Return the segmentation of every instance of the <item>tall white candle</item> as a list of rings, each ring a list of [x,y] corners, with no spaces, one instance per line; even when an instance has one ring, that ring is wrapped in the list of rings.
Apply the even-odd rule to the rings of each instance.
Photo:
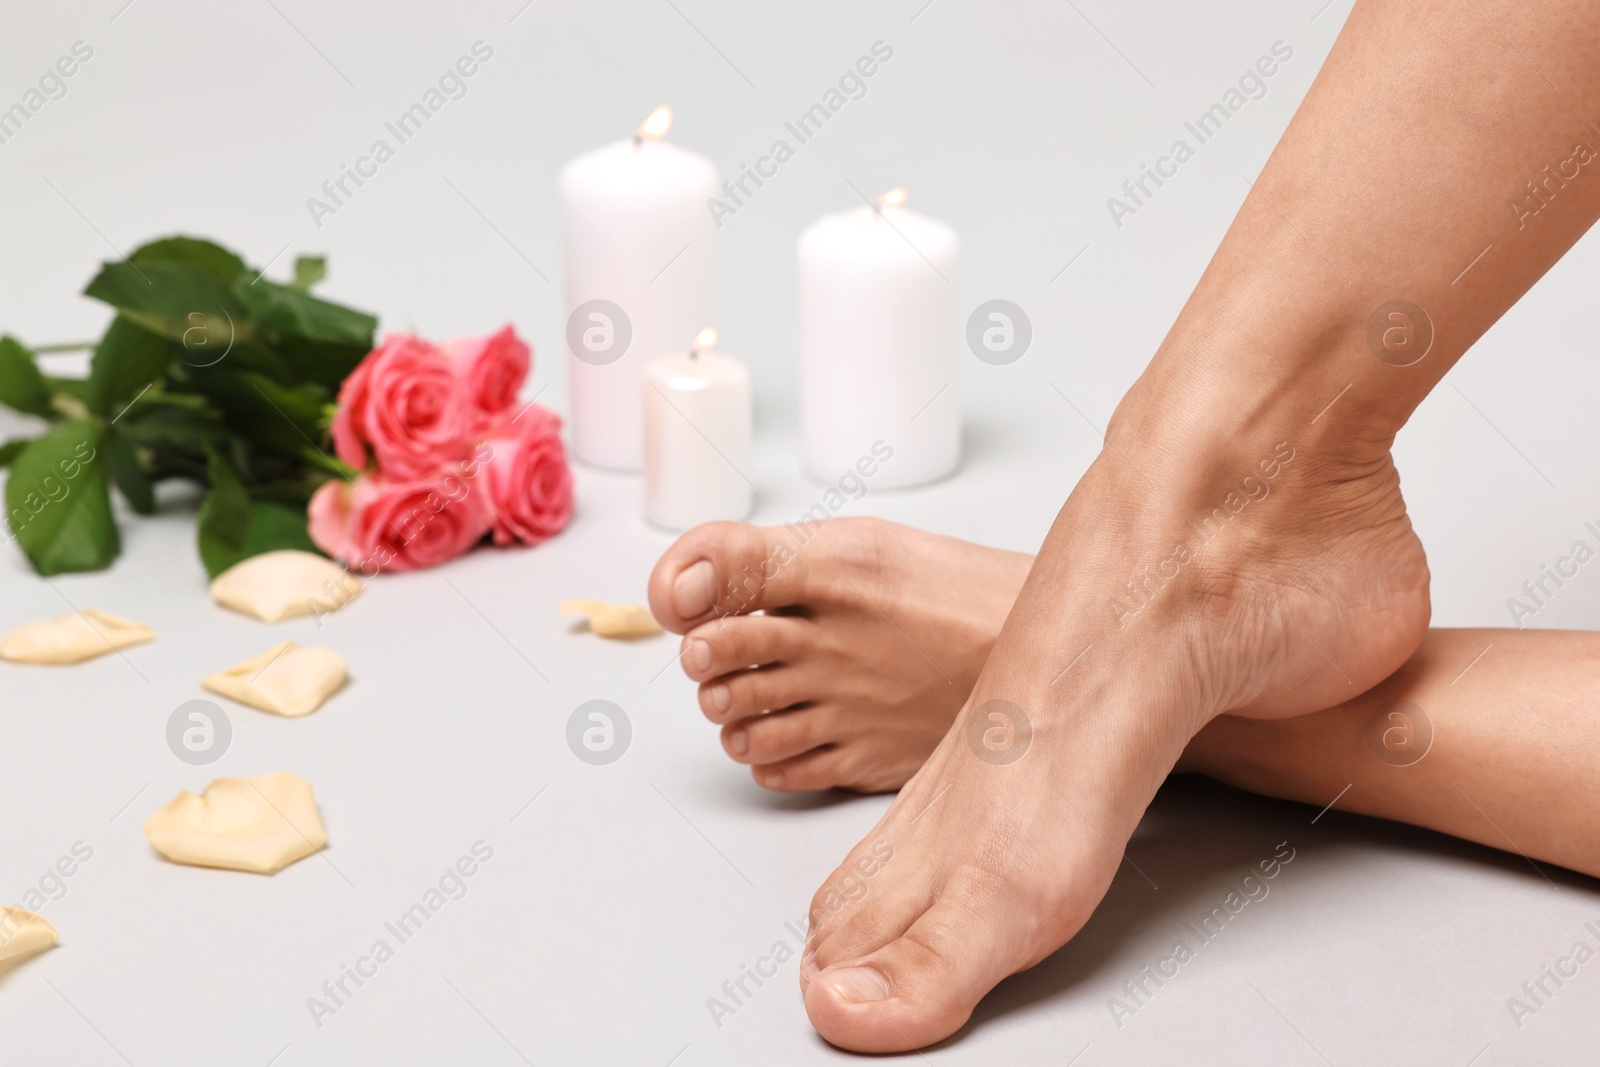
[[[652,361],[646,369],[644,396],[645,517],[655,525],[681,530],[709,521],[746,519],[751,510],[754,490],[749,479],[752,427],[752,405],[749,373],[739,360],[712,350],[717,332],[703,329],[690,352],[669,354]]]
[[[721,259],[716,227],[704,204],[716,195],[717,172],[707,159],[661,140],[670,124],[671,111],[657,108],[632,140],[616,142],[568,163],[560,177],[563,230],[571,424],[575,457],[588,464],[618,470],[639,470],[642,463],[642,383],[645,364],[720,315]]]
[[[894,450],[872,482],[875,487],[913,486],[934,480],[952,471],[960,459],[961,417],[957,393],[959,326],[956,289],[960,242],[952,227],[903,208],[904,190],[894,190],[873,207],[866,206],[821,218],[801,235],[798,245],[800,401],[806,472],[832,482],[881,441]]]

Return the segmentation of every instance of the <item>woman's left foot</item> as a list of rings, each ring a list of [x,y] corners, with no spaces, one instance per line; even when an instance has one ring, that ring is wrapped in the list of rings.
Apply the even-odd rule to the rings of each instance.
[[[666,628],[685,635],[680,659],[687,676],[700,683],[699,701],[705,717],[722,726],[723,749],[765,787],[788,792],[840,788],[864,792],[898,790],[929,757],[969,695],[1032,562],[1029,556],[987,548],[872,518],[838,518],[805,527],[759,527],[738,523],[711,523],[687,532],[657,563],[649,583],[652,612]]]

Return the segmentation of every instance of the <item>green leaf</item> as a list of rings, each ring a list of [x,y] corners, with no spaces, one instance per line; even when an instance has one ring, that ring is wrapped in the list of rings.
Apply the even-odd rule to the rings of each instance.
[[[326,261],[324,257],[302,256],[296,259],[291,287],[302,292],[308,291],[315,285],[326,277]]]
[[[150,242],[135,250],[128,259],[139,266],[167,263],[196,267],[231,282],[239,275],[248,270],[243,260],[236,254],[210,241],[179,235]]]
[[[323,554],[309,537],[307,512],[305,506],[293,507],[271,502],[255,501],[249,538],[243,558],[280,549],[293,549],[319,554]]]
[[[336,396],[342,382],[372,349],[371,343],[352,345],[312,341],[297,337],[286,335],[279,338],[274,346],[288,367],[288,380],[315,383],[326,388],[330,396]]]
[[[213,453],[209,470],[213,488],[201,506],[197,531],[199,552],[209,575],[213,577],[244,559],[269,551],[289,548],[312,552],[320,551],[309,539],[305,509],[252,500],[232,462],[220,454]]]
[[[200,414],[213,414],[206,398],[199,394],[163,389],[146,393],[138,398],[128,409],[126,418],[136,418],[158,411],[177,411]]]
[[[130,408],[116,424],[118,431],[131,442],[147,447],[175,447],[200,452],[229,440],[232,434],[216,414],[205,409],[193,410],[147,403],[148,395]]]
[[[0,469],[4,469],[10,466],[18,454],[32,442],[28,439],[19,439],[11,439],[0,445]]]
[[[172,347],[169,341],[119,315],[112,322],[95,350],[89,377],[88,404],[90,411],[103,416],[117,416],[124,404],[162,375],[170,360]]]
[[[159,260],[141,264],[131,261],[107,263],[85,289],[84,294],[107,303],[138,324],[166,338],[181,342],[192,352],[199,353],[190,362],[206,362],[251,332],[245,307],[234,294],[230,281],[206,266]]]
[[[209,479],[206,460],[200,453],[170,452],[153,453],[149,475],[151,481],[156,484],[169,479],[181,478],[192,482],[204,489],[209,487]]]
[[[111,512],[105,447],[93,422],[69,419],[51,428],[45,435],[30,443],[16,456],[5,489],[8,522],[18,542],[36,570],[42,575],[104,569],[120,552],[120,537]]]
[[[213,576],[232,564],[226,563],[212,567],[212,557],[219,559],[242,550],[247,541],[251,520],[251,502],[235,466],[221,452],[213,452],[210,457],[208,471],[212,488],[199,509],[197,533],[200,553],[209,573]]]
[[[53,394],[62,394],[82,402],[86,408],[89,397],[89,383],[87,379],[61,377],[45,375],[44,381],[49,392]]]
[[[221,413],[233,434],[255,446],[281,455],[298,457],[308,451],[314,451],[323,435],[322,412],[329,395],[322,386],[308,382],[291,389],[257,372],[195,375],[196,387],[206,394]]]
[[[270,343],[282,335],[290,335],[316,341],[369,347],[378,322],[374,316],[318,298],[296,288],[281,285],[262,279],[247,284],[242,278],[234,286],[235,295],[247,308],[257,328]]]
[[[190,334],[190,343],[180,346],[175,354],[178,358],[169,366],[169,374],[179,385],[192,384],[193,391],[207,392],[207,384],[240,371],[254,371],[286,385],[302,379],[292,371],[289,363],[277,352],[249,336],[242,336],[229,346],[225,335],[220,338],[224,344],[212,348],[212,336],[204,330]]]
[[[371,350],[378,321],[373,316],[312,296],[298,289],[261,280],[247,286],[242,279],[235,292],[248,308],[254,335],[273,348],[287,368],[280,380],[291,383],[314,382],[335,393],[344,379]]]
[[[258,503],[270,502],[293,506],[303,511],[316,490],[329,479],[328,475],[316,472],[307,472],[293,480],[266,481],[251,487],[252,499]]]
[[[0,402],[23,413],[47,417],[55,415],[50,400],[50,392],[31,352],[12,337],[3,335],[0,339]]]
[[[106,438],[106,450],[113,482],[133,509],[140,514],[152,514],[156,508],[152,482],[142,466],[133,443],[114,426],[109,429]]]

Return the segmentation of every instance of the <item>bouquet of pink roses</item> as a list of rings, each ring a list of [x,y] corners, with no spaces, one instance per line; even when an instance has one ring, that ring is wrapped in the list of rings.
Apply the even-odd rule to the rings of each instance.
[[[319,548],[366,574],[426,568],[455,558],[490,535],[496,545],[534,545],[562,530],[573,511],[572,478],[559,433],[561,421],[555,413],[531,403],[518,408],[516,399],[531,366],[531,351],[508,326],[491,336],[446,342],[441,348],[411,335],[391,334],[342,382],[331,430],[337,457],[360,473],[355,479],[333,479],[317,489],[308,506],[309,535]]]

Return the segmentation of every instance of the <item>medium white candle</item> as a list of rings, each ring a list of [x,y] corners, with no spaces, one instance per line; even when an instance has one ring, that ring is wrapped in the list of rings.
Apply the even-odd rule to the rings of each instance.
[[[806,471],[815,477],[832,482],[882,441],[894,450],[872,482],[875,487],[890,488],[928,483],[952,471],[960,459],[961,417],[957,394],[959,325],[956,288],[960,241],[952,227],[903,208],[904,190],[893,190],[877,204],[823,217],[802,234],[798,244],[800,400]]]
[[[656,525],[678,530],[716,520],[742,520],[750,514],[754,491],[749,480],[752,428],[751,387],[747,370],[738,359],[710,350],[716,343],[716,331],[703,329],[691,352],[665,355],[651,362],[646,370],[644,396],[645,517]]]
[[[572,439],[576,458],[588,464],[618,470],[639,470],[642,462],[642,389],[644,365],[720,315],[721,259],[717,231],[704,203],[717,195],[717,172],[707,159],[661,140],[670,126],[671,111],[663,106],[650,115],[633,139],[614,143],[570,162],[560,174]]]

